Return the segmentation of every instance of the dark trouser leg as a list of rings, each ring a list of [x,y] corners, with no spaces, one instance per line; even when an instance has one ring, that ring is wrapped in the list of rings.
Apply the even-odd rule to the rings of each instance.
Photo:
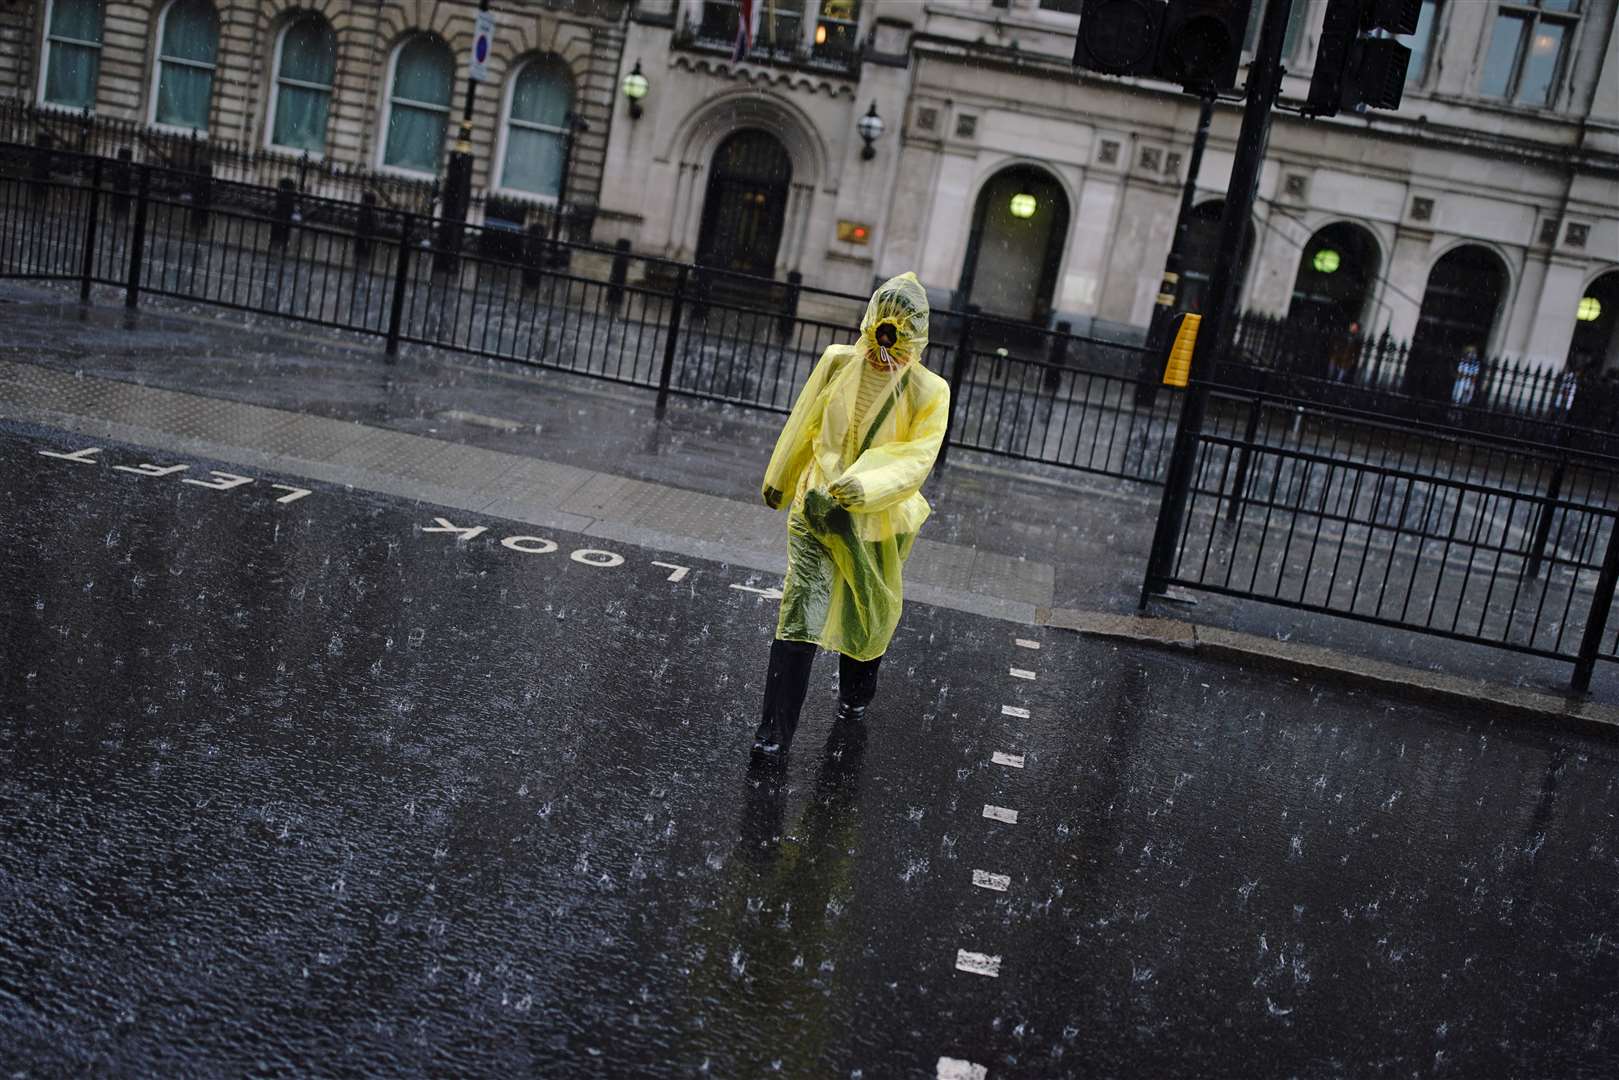
[[[786,751],[793,738],[806,692],[816,649],[813,643],[776,639],[772,641],[764,698],[762,719],[755,733],[755,747],[769,752]]]
[[[865,662],[847,656],[840,656],[839,681],[839,702],[838,720],[862,721],[868,707],[875,695],[881,656]]]

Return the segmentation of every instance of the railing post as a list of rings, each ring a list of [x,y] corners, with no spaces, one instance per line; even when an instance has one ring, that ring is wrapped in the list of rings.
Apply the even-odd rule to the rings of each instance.
[[[385,350],[385,354],[391,364],[399,351],[404,302],[408,275],[414,216],[407,212],[401,215],[401,233],[399,241]]]
[[[130,188],[133,169],[133,156],[130,147],[119,147],[116,156],[118,165],[113,170],[111,187],[113,192],[111,207],[114,217],[121,220],[128,215],[130,203]]]
[[[665,410],[670,392],[674,362],[682,318],[688,277],[688,266],[682,265],[679,270],[671,303],[669,322],[667,328],[655,410],[661,416]]]
[[[973,347],[974,323],[971,314],[962,314],[961,327],[949,379],[950,395],[946,433],[936,460],[937,468],[946,465],[959,408],[960,389],[965,377],[966,368],[969,364]]]
[[[97,240],[100,194],[103,168],[102,159],[98,157],[93,160],[90,189],[88,194],[89,202],[86,218],[81,271],[80,302],[89,302],[94,270],[95,255]]]
[[[283,177],[278,182],[273,207],[273,212],[269,235],[270,247],[277,250],[284,250],[290,241],[291,229],[296,207],[295,184],[291,178]]]
[[[784,339],[790,336],[797,316],[801,295],[803,274],[795,269],[787,274],[787,283],[785,291],[783,312],[778,322],[778,336]]]
[[[627,281],[631,246],[631,242],[626,238],[620,238],[615,243],[613,257],[610,270],[607,303],[612,309],[617,310],[623,302],[625,285]]]
[[[1544,554],[1548,542],[1555,510],[1555,503],[1561,496],[1567,464],[1567,455],[1559,455],[1544,499],[1541,503],[1529,554],[1527,576],[1534,580],[1540,576]]]
[[[1239,514],[1250,469],[1262,406],[1262,398],[1256,394],[1251,400],[1243,437],[1243,445],[1240,450],[1232,486],[1227,513],[1227,523],[1235,523]]]
[[[149,208],[150,166],[142,165],[139,170],[135,208],[135,216],[129,250],[129,260],[125,303],[128,310],[137,308],[141,282]]]
[[[356,220],[356,234],[354,244],[356,266],[369,268],[377,229],[376,220],[376,212],[377,198],[374,192],[368,191],[362,193]]]
[[[1619,578],[1619,517],[1610,520],[1610,535],[1585,628],[1571,683],[1573,690],[1583,693],[1588,691],[1615,592],[1615,585]]]

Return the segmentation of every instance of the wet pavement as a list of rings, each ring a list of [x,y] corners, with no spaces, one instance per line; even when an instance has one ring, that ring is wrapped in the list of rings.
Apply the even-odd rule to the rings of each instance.
[[[559,373],[416,348],[388,366],[375,339],[148,298],[138,315],[127,320],[114,290],[98,293],[99,303],[82,307],[65,291],[34,284],[0,284],[0,316],[7,320],[0,358],[334,418],[586,468],[753,504],[759,470],[780,425],[777,414],[677,399],[660,419],[650,393]],[[1054,567],[1054,606],[1089,612],[1135,612],[1158,504],[1159,490],[1146,485],[969,452],[954,452],[951,466],[934,474],[926,491],[936,510],[925,538]],[[1155,603],[1151,611],[1197,623],[1505,684],[1567,692],[1571,664],[1205,593],[1193,609]],[[1619,663],[1598,663],[1591,696],[1598,702],[1619,703]]]
[[[918,603],[907,606],[865,734],[831,730],[836,664],[819,662],[798,743],[782,776],[750,765],[748,747],[775,608],[757,571],[460,512],[450,533],[413,502],[165,454],[160,472],[137,447],[72,461],[84,440],[42,428],[1,425],[0,821],[0,1060],[9,1075],[936,1076],[941,1057],[982,1064],[991,1076],[1607,1076],[1619,1065],[1619,748],[1613,743],[1094,641]]]

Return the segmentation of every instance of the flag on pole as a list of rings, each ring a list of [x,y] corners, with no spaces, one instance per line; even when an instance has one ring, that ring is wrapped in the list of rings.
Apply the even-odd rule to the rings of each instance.
[[[754,0],[739,0],[739,22],[737,36],[731,60],[738,63],[751,50],[753,43],[753,30]]]

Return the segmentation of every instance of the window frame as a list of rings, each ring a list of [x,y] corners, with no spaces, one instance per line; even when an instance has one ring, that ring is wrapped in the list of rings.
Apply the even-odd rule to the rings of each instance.
[[[1436,68],[1437,48],[1441,39],[1441,32],[1453,7],[1453,0],[1432,0],[1434,7],[1434,14],[1429,29],[1429,36],[1423,54],[1423,69],[1417,77],[1412,78],[1409,74],[1403,88],[1404,92],[1419,91],[1426,89],[1432,84]],[[1414,57],[1417,51],[1408,44]],[[1403,38],[1395,38],[1405,44]],[[1415,41],[1415,33],[1410,40]]]
[[[1558,102],[1563,93],[1578,34],[1585,14],[1584,0],[1572,0],[1569,10],[1546,10],[1542,0],[1497,0],[1481,41],[1482,54],[1474,85],[1474,96],[1480,100],[1511,108],[1553,112],[1559,108]],[[1520,99],[1528,57],[1538,28],[1543,21],[1563,27],[1564,34],[1550,82],[1550,89],[1545,103],[1529,103]],[[1498,95],[1484,93],[1483,87],[1487,74],[1485,63],[1503,16],[1517,17],[1525,22],[1527,28],[1512,61],[1505,93]]]
[[[511,112],[517,84],[525,68],[536,62],[553,61],[569,74],[572,92],[570,106],[565,115],[565,125],[558,127],[522,120],[514,121],[523,129],[555,134],[566,140],[570,134],[566,118],[576,115],[575,105],[578,91],[578,81],[574,76],[573,69],[559,53],[533,53],[524,57],[512,67],[506,79],[502,97],[495,161],[498,170],[494,187],[496,192],[505,197],[531,204],[552,207],[558,206],[560,193],[549,195],[506,185],[507,153],[510,130],[514,122]],[[567,173],[571,167],[571,161],[565,161],[561,186],[566,187]]]
[[[435,33],[425,30],[416,30],[403,35],[390,52],[383,89],[383,101],[374,160],[376,169],[390,174],[416,180],[426,177],[439,178],[444,171],[444,148],[449,142],[450,125],[453,118],[454,91],[459,68],[455,52],[445,40]],[[408,107],[438,111],[441,107],[445,118],[444,131],[445,137],[439,149],[439,161],[433,170],[427,171],[387,163],[387,150],[394,105],[398,62],[405,48],[412,42],[419,39],[425,39],[440,44],[451,57],[451,85],[450,100],[442,107],[412,99],[402,99]]]
[[[91,0],[98,4],[101,17],[100,29],[102,40],[94,42],[64,37],[59,40],[74,47],[92,48],[96,51],[97,63],[96,75],[91,88],[91,103],[86,106],[72,106],[49,101],[45,96],[49,78],[50,64],[58,39],[51,30],[54,19],[55,9],[60,0],[46,0],[41,28],[41,61],[37,75],[36,102],[41,107],[77,112],[87,111],[94,116],[99,95],[100,63],[105,43],[106,0]]]
[[[211,120],[215,76],[218,69],[219,38],[223,28],[217,7],[211,0],[207,0],[215,21],[214,62],[206,64],[186,58],[167,59],[163,53],[163,42],[169,18],[177,6],[187,0],[169,0],[159,12],[153,40],[153,61],[148,93],[147,124],[156,130],[175,134],[208,136],[210,130],[209,126],[194,127],[160,121],[157,117],[161,83],[165,63],[200,70],[205,69],[209,75],[208,116]]]
[[[319,153],[287,146],[274,142],[275,123],[281,88],[284,83],[308,90],[324,90],[332,103],[336,100],[338,46],[335,28],[322,13],[306,9],[296,13],[285,22],[276,36],[272,57],[270,96],[266,111],[263,145],[267,151],[298,156],[306,156],[312,161],[324,161],[326,144],[331,124],[331,110],[328,106],[327,132],[323,132],[322,149]],[[281,70],[284,41],[289,32],[300,22],[321,21],[333,38],[333,82],[328,86],[282,77]]]

